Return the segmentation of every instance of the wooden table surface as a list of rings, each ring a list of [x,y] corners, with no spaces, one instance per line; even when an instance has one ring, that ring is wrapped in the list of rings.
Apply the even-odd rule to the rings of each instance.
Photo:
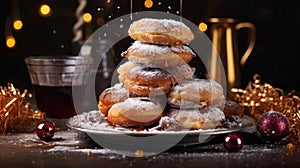
[[[223,145],[223,137],[219,136],[206,143],[197,145],[182,147],[174,147],[164,152],[158,154],[145,157],[129,157],[126,153],[122,154],[116,152],[110,149],[104,149],[92,141],[90,137],[84,133],[69,129],[56,132],[54,137],[55,141],[50,144],[45,144],[41,145],[41,143],[34,133],[9,134],[0,136],[0,168],[29,167],[90,167],[166,167],[172,168],[175,167],[226,167],[230,168],[241,167],[268,167],[272,168],[279,167],[300,167],[300,151],[297,147],[293,152],[287,152],[285,144],[280,143],[274,144],[266,143],[259,139],[256,135],[248,133],[242,133],[244,144],[243,148],[237,152],[228,152]]]

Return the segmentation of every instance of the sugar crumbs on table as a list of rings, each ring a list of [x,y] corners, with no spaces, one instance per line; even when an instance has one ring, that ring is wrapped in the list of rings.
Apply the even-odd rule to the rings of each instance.
[[[15,88],[12,83],[8,83],[7,87],[4,87],[0,86],[0,132],[4,134],[8,132],[26,132],[34,130],[37,123],[45,120],[45,113],[42,112],[38,110],[33,110],[30,105],[30,102],[26,99],[32,97],[32,96],[26,88],[22,94],[19,89]]]
[[[136,157],[143,157],[144,156],[144,152],[142,150],[138,150],[134,153]]]
[[[87,151],[87,156],[89,156],[89,157],[93,155],[92,151],[90,150]]]
[[[276,88],[272,87],[269,83],[262,83],[261,80],[260,75],[256,74],[253,77],[253,81],[249,82],[245,90],[241,89],[234,88],[231,90],[235,95],[235,100],[242,106],[249,110],[251,116],[257,119],[263,114],[269,111],[276,111],[281,113],[287,117],[290,123],[290,131],[286,141],[295,145],[300,144],[300,98],[293,93],[295,92],[291,92],[285,95],[283,90]]]

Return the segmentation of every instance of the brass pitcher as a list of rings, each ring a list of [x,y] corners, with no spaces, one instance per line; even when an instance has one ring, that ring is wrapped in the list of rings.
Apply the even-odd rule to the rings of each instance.
[[[207,23],[207,29],[206,33],[209,37],[211,39],[212,43],[215,48],[211,51],[210,67],[209,65],[210,71],[209,78],[219,81],[223,80],[218,63],[216,57],[220,56],[224,68],[227,81],[227,91],[231,90],[231,88],[236,87],[240,87],[241,83],[241,69],[250,55],[254,47],[256,36],[256,28],[252,23],[248,22],[238,22],[237,20],[230,18],[210,18]],[[244,28],[249,29],[248,34],[249,32],[249,41],[247,49],[241,57],[239,55],[237,32]]]

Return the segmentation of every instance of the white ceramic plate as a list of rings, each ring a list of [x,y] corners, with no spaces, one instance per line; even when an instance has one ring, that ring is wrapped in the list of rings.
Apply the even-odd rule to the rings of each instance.
[[[201,130],[194,130],[172,131],[157,131],[159,130],[151,131],[135,131],[127,129],[121,128],[114,128],[110,126],[106,123],[102,123],[94,119],[91,120],[94,122],[88,123],[92,117],[97,118],[95,115],[101,114],[98,112],[93,110],[94,114],[89,116],[88,117],[88,113],[80,114],[68,120],[66,124],[69,128],[77,130],[86,133],[90,135],[95,139],[101,139],[102,142],[106,140],[112,143],[116,142],[117,143],[122,136],[126,135],[134,137],[147,137],[156,135],[160,135],[160,139],[170,139],[178,137],[182,137],[183,138],[175,145],[179,146],[186,145],[192,145],[204,143],[209,141],[216,136],[219,135],[238,132],[244,131],[247,129],[253,128],[255,125],[254,119],[246,115],[242,119],[242,123],[240,127],[230,128],[221,128]],[[85,120],[89,119],[89,121]]]

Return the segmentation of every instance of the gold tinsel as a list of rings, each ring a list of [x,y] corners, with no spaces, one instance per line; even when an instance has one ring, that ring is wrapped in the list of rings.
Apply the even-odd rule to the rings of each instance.
[[[290,123],[290,132],[286,140],[287,142],[295,144],[300,144],[300,98],[292,92],[286,95],[285,95],[283,90],[276,88],[272,87],[270,84],[261,82],[260,75],[254,75],[253,80],[249,82],[245,90],[241,89],[234,88],[231,90],[235,95],[235,100],[242,106],[246,107],[249,111],[249,115],[257,119],[264,113],[273,110],[281,113],[287,117]]]
[[[22,93],[10,83],[8,83],[7,87],[4,87],[0,86],[0,132],[4,134],[8,132],[25,132],[32,131],[34,130],[37,123],[44,120],[46,115],[42,112],[38,110],[34,110],[31,108],[30,103],[26,98],[30,98],[33,96],[27,91],[29,90],[24,90],[24,92]]]

